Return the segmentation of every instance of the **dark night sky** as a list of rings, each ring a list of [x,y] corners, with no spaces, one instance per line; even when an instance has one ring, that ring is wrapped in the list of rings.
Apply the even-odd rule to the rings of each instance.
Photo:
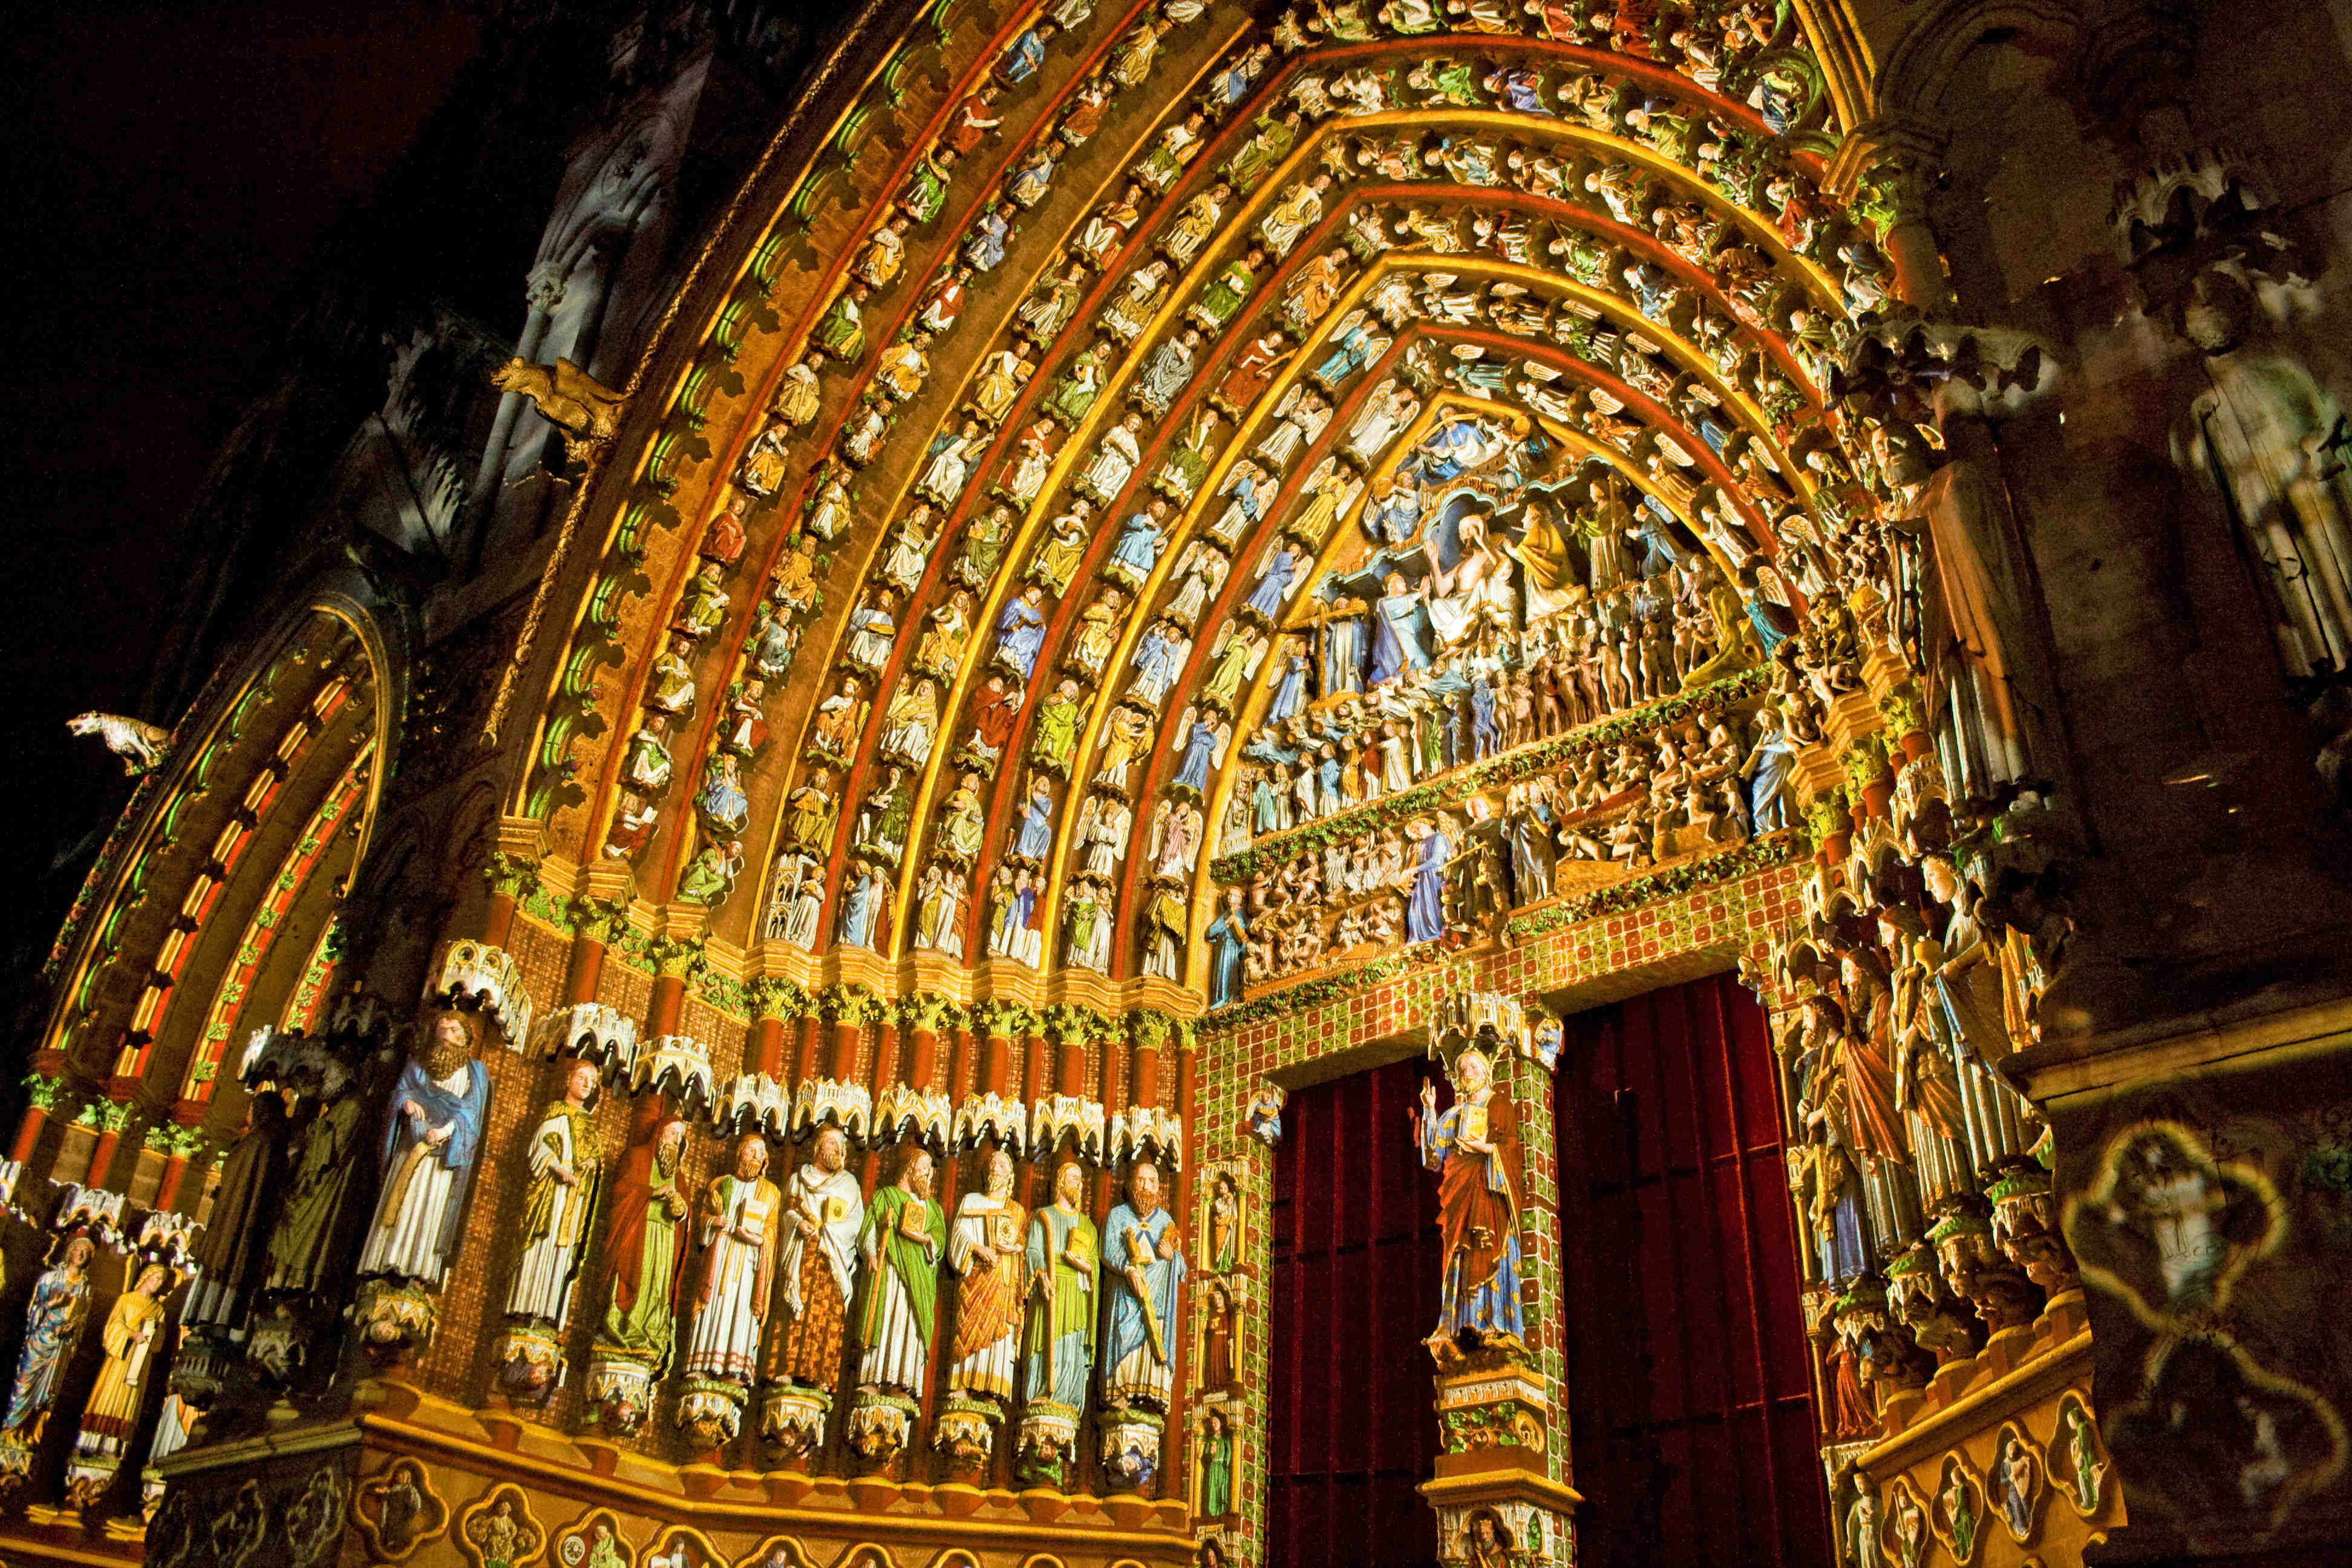
[[[442,98],[479,38],[478,6],[450,0],[352,5],[298,0],[194,3],[34,6],[14,13],[4,42],[5,109],[17,157],[0,397],[8,570],[0,574],[0,668],[5,668],[8,826],[0,835],[0,976],[18,974],[28,945],[46,950],[77,878],[50,874],[57,855],[108,825],[127,792],[117,764],[95,741],[68,738],[62,721],[85,708],[130,711],[142,688],[157,621],[171,601],[178,531],[212,455],[258,386],[289,300],[328,228],[378,184]]]

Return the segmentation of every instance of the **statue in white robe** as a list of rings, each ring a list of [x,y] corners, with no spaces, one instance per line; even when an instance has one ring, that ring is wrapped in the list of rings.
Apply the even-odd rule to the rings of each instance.
[[[769,1377],[829,1390],[838,1378],[849,1306],[854,1297],[859,1260],[858,1243],[866,1210],[856,1177],[845,1170],[847,1143],[842,1129],[827,1125],[817,1134],[812,1159],[792,1173],[783,1197],[789,1218],[780,1264],[787,1320],[771,1352]]]
[[[490,1087],[488,1070],[475,1058],[475,1025],[469,1016],[450,1009],[436,1016],[422,1056],[406,1064],[392,1093],[393,1105],[382,1151],[383,1182],[358,1268],[359,1276],[389,1275],[437,1287],[455,1247],[487,1116]]]
[[[566,1320],[572,1285],[603,1181],[601,1140],[588,1108],[599,1086],[599,1068],[592,1061],[575,1060],[568,1076],[564,1099],[549,1104],[530,1144],[530,1176],[523,1219],[524,1249],[506,1303],[509,1315],[561,1326]]]
[[[938,1308],[939,1272],[946,1230],[944,1213],[931,1196],[934,1164],[930,1152],[917,1143],[908,1149],[895,1184],[877,1192],[866,1211],[859,1249],[866,1268],[866,1295],[859,1322],[860,1362],[857,1381],[861,1388],[885,1388],[919,1395],[926,1384]]]
[[[705,1187],[698,1206],[698,1241],[704,1250],[695,1297],[694,1321],[681,1371],[687,1375],[750,1384],[754,1375],[762,1328],[767,1318],[775,1257],[774,1229],[781,1199],[776,1185],[764,1178],[769,1156],[764,1138],[750,1133],[738,1141],[732,1173],[714,1177]]]

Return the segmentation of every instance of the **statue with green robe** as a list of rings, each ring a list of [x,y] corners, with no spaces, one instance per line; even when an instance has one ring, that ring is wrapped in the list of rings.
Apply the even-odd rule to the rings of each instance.
[[[896,1183],[877,1192],[868,1203],[859,1245],[866,1262],[866,1290],[858,1319],[858,1338],[862,1352],[857,1381],[862,1388],[890,1389],[919,1395],[924,1387],[937,1318],[939,1271],[947,1237],[944,1211],[932,1196],[934,1164],[931,1153],[918,1143],[905,1156]]]
[[[1026,1259],[1034,1294],[1024,1342],[1024,1396],[1031,1404],[1049,1400],[1076,1412],[1085,1406],[1095,1346],[1100,1251],[1097,1228],[1083,1210],[1084,1173],[1078,1163],[1064,1163],[1055,1173],[1054,1203],[1038,1210],[1031,1220]]]

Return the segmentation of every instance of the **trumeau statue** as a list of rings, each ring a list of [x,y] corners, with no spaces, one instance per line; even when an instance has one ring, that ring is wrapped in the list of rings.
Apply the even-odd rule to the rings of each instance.
[[[1464,1350],[1489,1346],[1512,1353],[1523,1348],[1524,1331],[1520,1286],[1522,1261],[1518,1218],[1523,1200],[1522,1160],[1515,1110],[1508,1096],[1493,1085],[1490,1059],[1477,1049],[1465,1049],[1454,1063],[1455,1103],[1439,1113],[1434,1084],[1423,1084],[1418,1136],[1424,1164],[1440,1173],[1440,1223],[1443,1244],[1441,1321],[1426,1342],[1442,1365],[1457,1358]]]
[[[811,1158],[792,1174],[781,1201],[785,1229],[779,1265],[786,1318],[770,1354],[768,1374],[772,1379],[830,1390],[838,1378],[850,1305],[855,1298],[865,1205],[856,1176],[846,1170],[847,1139],[841,1128],[827,1125],[817,1133]]]
[[[2218,268],[2200,275],[2183,314],[2184,333],[2202,351],[2210,388],[2196,398],[2174,437],[2174,458],[2220,495],[2260,572],[2260,585],[2282,659],[2296,678],[2352,668],[2352,476],[2346,468],[2352,443],[2344,409],[2295,354],[2261,337],[2259,306],[2242,281]]]
[[[564,1097],[549,1104],[531,1137],[529,1150],[530,1175],[521,1223],[523,1250],[505,1306],[509,1316],[560,1325],[567,1319],[572,1290],[604,1181],[602,1140],[587,1108],[596,1094],[600,1074],[595,1063],[579,1059],[570,1067]]]
[[[490,1090],[488,1070],[476,1058],[476,1025],[466,1014],[445,1009],[429,1025],[421,1053],[406,1065],[395,1085],[383,1150],[383,1184],[360,1260],[359,1275],[391,1275],[428,1285],[438,1285],[457,1241],[487,1115]]]

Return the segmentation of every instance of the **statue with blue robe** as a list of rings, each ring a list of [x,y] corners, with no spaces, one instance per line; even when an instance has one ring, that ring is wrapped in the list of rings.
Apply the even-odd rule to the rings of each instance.
[[[1376,603],[1372,631],[1370,682],[1376,687],[1392,680],[1409,669],[1425,669],[1433,662],[1427,647],[1425,597],[1418,591],[1409,590],[1402,574],[1392,572],[1387,576],[1382,595]]]
[[[1249,928],[1242,908],[1242,890],[1236,887],[1227,889],[1224,908],[1204,933],[1212,953],[1210,1003],[1213,1008],[1241,1000],[1243,993]]]
[[[1160,1205],[1161,1178],[1154,1163],[1139,1162],[1129,1176],[1129,1201],[1113,1208],[1107,1221],[1103,1241],[1104,1274],[1108,1310],[1101,1363],[1104,1403],[1114,1409],[1140,1404],[1165,1410],[1172,1382],[1177,1291],[1187,1272],[1173,1216]]]
[[[476,1058],[475,1024],[467,1015],[446,1009],[432,1021],[422,1053],[406,1063],[393,1090],[382,1152],[383,1183],[356,1272],[361,1276],[386,1275],[437,1287],[457,1242],[466,1200],[480,1147],[490,1092],[489,1073]]]
[[[1444,889],[1454,850],[1453,840],[1441,822],[1430,824],[1419,840],[1419,856],[1414,867],[1406,912],[1407,942],[1413,943],[1434,942],[1445,933]]]

